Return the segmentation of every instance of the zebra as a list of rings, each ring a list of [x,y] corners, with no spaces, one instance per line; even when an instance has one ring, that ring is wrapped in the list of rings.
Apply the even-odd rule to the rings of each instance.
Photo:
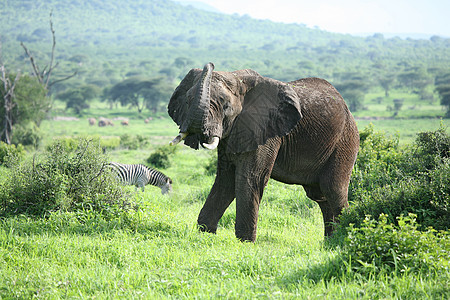
[[[168,177],[159,171],[141,164],[125,164],[114,162],[110,162],[109,164],[117,174],[118,179],[125,184],[131,185],[135,185],[137,190],[139,186],[142,190],[144,192],[146,184],[150,184],[161,188],[162,195],[172,191],[172,180]]]

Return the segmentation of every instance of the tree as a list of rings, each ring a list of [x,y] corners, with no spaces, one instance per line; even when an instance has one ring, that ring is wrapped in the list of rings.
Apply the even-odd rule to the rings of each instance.
[[[385,74],[384,76],[379,78],[378,80],[380,84],[380,86],[384,89],[385,93],[385,97],[389,97],[389,92],[391,89],[395,81],[395,75],[391,74]]]
[[[100,90],[97,86],[91,85],[86,85],[79,88],[69,90],[61,93],[56,96],[56,98],[66,102],[66,109],[72,109],[76,114],[81,115],[83,110],[88,108],[91,106],[87,102],[99,96],[100,94]]]
[[[14,93],[15,85],[17,81],[18,77],[17,76],[12,83],[10,79],[6,74],[4,64],[1,67],[1,76],[2,74],[1,80],[2,84],[1,89],[1,93],[3,104],[3,111],[1,115],[3,119],[3,129],[0,136],[2,141],[5,141],[8,145],[11,144],[12,122],[12,111],[15,105],[14,100],[13,102],[14,97]]]
[[[368,88],[366,82],[361,79],[355,78],[356,79],[347,80],[341,83],[335,85],[336,89],[340,92],[345,100],[351,111],[357,111],[363,109],[363,102],[365,94]]]
[[[409,89],[410,91],[419,93],[419,92],[423,91],[426,87],[432,83],[431,77],[430,76],[425,69],[419,68],[411,68],[411,69],[398,75],[397,78],[400,84],[405,87]]]
[[[146,108],[156,111],[158,110],[158,105],[163,97],[168,97],[168,86],[164,84],[163,78],[153,78],[153,79],[138,77],[132,77],[116,84],[111,88],[105,91],[104,96],[104,100],[108,101],[111,105],[118,102],[123,106],[128,106],[137,108],[139,113],[140,113]]]
[[[15,142],[22,142],[22,136],[36,146],[38,136],[36,128],[39,127],[41,122],[51,108],[51,98],[47,97],[50,87],[54,84],[68,79],[76,75],[76,72],[71,75],[52,82],[50,80],[53,70],[59,65],[54,63],[54,56],[56,43],[52,20],[52,13],[50,13],[50,25],[53,41],[50,61],[48,65],[41,71],[33,56],[26,46],[22,42],[21,44],[30,61],[33,71],[34,77],[27,75],[16,75],[8,74],[0,59],[1,79],[2,85],[0,88],[2,104],[0,110],[0,118],[3,125],[3,129],[0,134],[0,139],[11,145],[13,134],[13,130],[18,129],[20,138],[15,137]]]
[[[446,117],[450,117],[450,73],[445,73],[447,74],[443,74],[436,76],[435,84],[435,88],[437,92],[438,92],[441,99],[441,105],[445,106],[447,110],[446,113]]]
[[[77,73],[76,71],[72,74],[54,81],[50,81],[51,76],[54,70],[58,65],[58,63],[54,64],[54,57],[56,45],[55,31],[53,27],[52,16],[52,11],[50,14],[50,28],[52,35],[52,48],[51,52],[50,61],[46,67],[41,71],[33,56],[26,46],[21,41],[21,45],[24,49],[26,54],[30,61],[33,71],[34,76],[38,79],[39,83],[43,85],[45,89],[49,92],[51,86],[59,82],[67,80],[75,76]]]
[[[0,135],[0,139],[8,144],[12,144],[13,130],[19,128],[23,130],[31,123],[39,126],[41,122],[45,117],[50,105],[50,98],[46,96],[46,89],[38,82],[36,78],[28,75],[19,75],[7,74],[3,65],[2,68],[2,76],[1,80],[4,84],[0,87],[0,91],[2,98],[2,105],[0,107],[0,119],[4,127]]]

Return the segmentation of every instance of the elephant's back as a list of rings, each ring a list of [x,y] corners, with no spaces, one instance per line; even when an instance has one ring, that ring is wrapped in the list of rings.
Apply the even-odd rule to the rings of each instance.
[[[317,78],[305,78],[289,83],[293,86],[300,98],[302,118],[292,132],[283,138],[274,169],[273,178],[289,183],[310,183],[316,181],[318,176],[330,157],[337,147],[342,147],[341,143],[347,143],[354,144],[353,136],[358,136],[355,122],[342,97],[338,92],[330,83],[325,80]]]

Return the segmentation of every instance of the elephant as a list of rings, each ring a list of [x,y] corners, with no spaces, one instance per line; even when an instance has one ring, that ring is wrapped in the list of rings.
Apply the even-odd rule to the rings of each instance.
[[[256,238],[259,205],[269,178],[288,184],[302,185],[308,198],[317,202],[323,215],[325,237],[331,236],[342,210],[348,206],[348,185],[359,147],[359,134],[353,117],[340,93],[327,80],[316,78],[306,78],[286,83],[262,76],[249,68],[232,72],[214,71],[214,63],[207,63],[203,69],[191,69],[174,91],[168,105],[168,114],[179,127],[179,135],[169,143],[175,145],[184,140],[185,145],[197,150],[201,146],[207,149],[218,149],[217,171],[214,183],[198,217],[197,224],[201,231],[216,233],[218,223],[228,206],[236,199],[235,235],[239,240],[254,242]]]

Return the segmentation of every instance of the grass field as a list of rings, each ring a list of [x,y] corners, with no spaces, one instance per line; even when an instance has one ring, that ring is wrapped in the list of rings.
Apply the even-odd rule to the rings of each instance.
[[[0,221],[0,297],[5,298],[33,298],[56,299],[60,298],[139,299],[181,298],[196,299],[227,298],[310,299],[393,299],[400,298],[415,299],[440,297],[448,291],[448,275],[383,275],[367,278],[351,273],[339,278],[329,276],[343,263],[338,260],[340,249],[326,247],[323,242],[321,214],[316,204],[306,198],[302,188],[271,181],[266,189],[260,212],[256,244],[238,242],[234,237],[234,204],[224,215],[216,235],[198,232],[195,225],[197,215],[212,182],[212,177],[204,175],[190,150],[182,150],[176,155],[175,166],[165,171],[174,176],[174,193],[164,197],[157,188],[147,188],[145,193],[138,192],[135,197],[140,205],[139,209],[120,218],[106,220],[91,212],[53,214],[47,219],[34,219],[20,216]]]
[[[173,193],[164,197],[158,188],[148,187],[143,194],[140,190],[134,194],[139,209],[108,220],[89,210],[73,213],[54,213],[45,218],[33,218],[20,215],[0,220],[0,298],[85,299],[159,299],[163,298],[186,299],[386,299],[449,299],[449,273],[439,274],[382,274],[366,277],[350,271],[338,276],[331,275],[344,264],[339,258],[341,248],[328,246],[324,243],[322,217],[317,204],[307,198],[302,187],[283,184],[270,180],[264,194],[259,215],[257,243],[241,243],[234,238],[234,202],[222,218],[216,235],[197,232],[196,223],[197,216],[214,180],[213,176],[205,175],[205,168],[212,153],[203,150],[195,151],[183,146],[177,146],[178,150],[172,158],[170,167],[162,171],[173,179]],[[41,130],[44,134],[44,144],[49,144],[53,138],[68,136],[97,136],[107,140],[126,135],[141,135],[148,138],[148,144],[136,151],[121,147],[106,150],[111,160],[128,163],[143,163],[156,148],[169,142],[178,132],[177,126],[166,116],[155,118],[147,124],[134,113],[129,113],[130,125],[101,127],[88,125],[87,116],[78,120],[64,121],[47,120],[42,123]],[[378,129],[395,135],[399,131],[402,144],[412,141],[416,132],[439,129],[440,119],[357,120],[360,129],[371,123]],[[114,119],[119,111],[93,108],[96,114]],[[444,124],[448,128],[450,122],[445,119]]]

